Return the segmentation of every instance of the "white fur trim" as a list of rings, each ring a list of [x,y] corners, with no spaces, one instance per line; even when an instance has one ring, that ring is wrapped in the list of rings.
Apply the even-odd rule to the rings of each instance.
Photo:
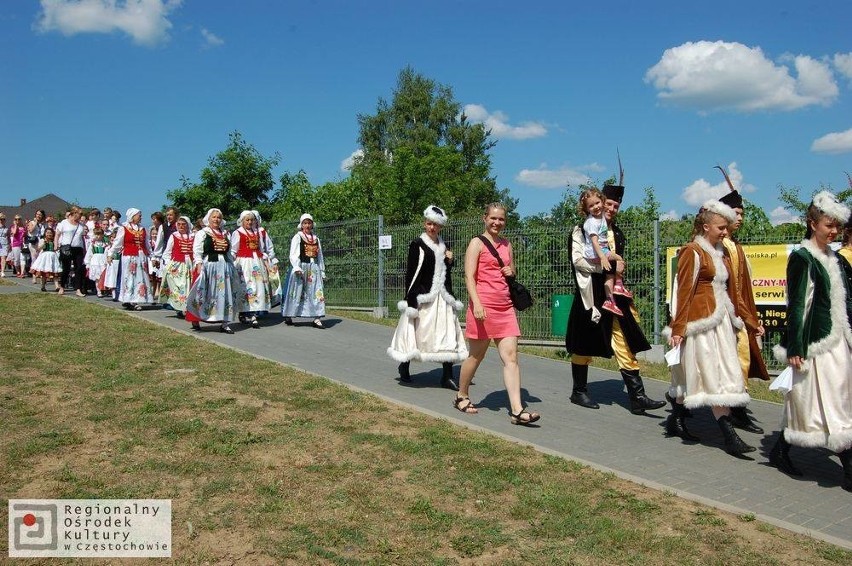
[[[419,359],[423,361],[442,362],[460,362],[466,359],[469,355],[467,349],[464,349],[458,352],[422,353]]]
[[[819,447],[827,448],[836,453],[852,448],[852,430],[844,430],[833,434],[820,431],[812,432],[805,432],[792,430],[789,428],[784,428],[784,437],[790,444],[802,447],[810,448]]]
[[[740,407],[748,404],[750,397],[748,393],[709,394],[703,393],[692,395],[687,394],[684,400],[684,406],[690,409],[708,406]]]
[[[445,225],[448,220],[446,213],[443,209],[433,205],[429,205],[423,212],[424,218],[442,226]]]
[[[742,319],[738,317],[727,293],[728,272],[722,260],[723,254],[721,243],[716,247],[711,246],[704,236],[697,236],[693,239],[703,250],[709,254],[713,262],[715,273],[712,283],[715,305],[715,311],[708,317],[691,321],[687,323],[684,335],[691,336],[709,331],[718,326],[722,321],[726,311],[734,328],[742,328],[743,324]]]
[[[396,361],[401,362],[408,362],[420,358],[420,354],[419,350],[415,349],[411,351],[403,353],[395,350],[389,347],[387,350],[387,355]]]
[[[852,430],[847,429],[836,433],[830,434],[828,440],[828,448],[837,453],[844,451],[848,449],[852,448]]]
[[[397,303],[397,307],[400,313],[409,318],[418,318],[419,314],[418,310],[409,306],[406,300],[402,300]]]
[[[712,199],[707,201],[702,205],[702,209],[710,211],[721,216],[730,222],[736,222],[736,213],[731,207],[720,201]]]
[[[418,295],[416,298],[418,305],[427,304],[433,301],[440,294],[446,302],[458,312],[463,308],[463,304],[457,300],[448,292],[444,286],[444,282],[446,277],[446,265],[444,262],[446,246],[440,236],[437,243],[432,241],[430,237],[424,232],[420,237],[423,242],[431,249],[435,257],[435,267],[429,292]]]
[[[772,347],[773,355],[776,361],[786,364],[788,362],[787,349],[779,344]]]
[[[821,264],[828,274],[831,292],[831,305],[830,309],[831,327],[830,333],[824,338],[808,345],[808,359],[828,351],[837,345],[841,338],[845,338],[848,345],[852,348],[852,330],[849,325],[846,310],[845,287],[836,255],[833,251],[829,255],[822,251],[810,240],[804,240],[801,245],[810,254]]]
[[[847,222],[850,216],[850,209],[844,204],[838,201],[835,195],[828,191],[821,191],[815,195],[812,202],[815,207],[822,211],[826,215],[843,223]]]

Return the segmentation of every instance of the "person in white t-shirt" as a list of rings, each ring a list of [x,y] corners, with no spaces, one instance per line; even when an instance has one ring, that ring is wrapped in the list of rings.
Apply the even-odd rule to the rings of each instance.
[[[623,284],[621,276],[624,270],[624,260],[612,250],[609,241],[607,221],[604,216],[604,195],[596,188],[583,190],[579,198],[578,207],[579,214],[587,216],[583,226],[584,248],[584,257],[591,262],[600,263],[605,275],[605,289],[606,299],[602,305],[603,309],[607,310],[620,317],[623,313],[613,300],[613,293],[629,295]]]

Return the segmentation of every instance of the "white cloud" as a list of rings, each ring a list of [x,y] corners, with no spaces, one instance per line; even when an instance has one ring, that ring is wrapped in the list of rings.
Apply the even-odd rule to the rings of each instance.
[[[839,91],[828,61],[820,61],[804,55],[780,57],[778,64],[767,58],[759,47],[752,48],[739,43],[699,41],[686,43],[666,50],[660,60],[645,74],[645,83],[651,83],[658,91],[658,99],[677,105],[694,108],[704,112],[723,110],[751,111],[762,110],[791,110],[812,105],[828,106],[837,98]],[[797,76],[790,75],[794,69]]]
[[[802,219],[797,215],[787,210],[786,208],[779,206],[772,210],[769,215],[770,221],[772,225],[776,225],[793,222],[798,223],[802,223]]]
[[[128,34],[136,44],[151,46],[161,43],[168,39],[168,32],[172,25],[167,16],[183,2],[180,0],[41,0],[42,11],[35,25],[36,29],[44,33],[56,31],[68,36],[84,33],[112,33],[118,31]]]
[[[835,54],[833,58],[833,63],[838,72],[848,79],[852,80],[852,52],[844,54]]]
[[[819,153],[839,154],[852,152],[852,128],[846,131],[827,134],[815,140],[812,144],[811,151]]]
[[[674,209],[667,212],[660,215],[659,220],[671,220],[675,221],[679,220],[681,215],[677,213]]]
[[[217,47],[222,45],[225,43],[224,40],[219,37],[205,28],[201,28],[201,33],[204,38],[205,42],[205,47]]]
[[[578,185],[590,182],[590,177],[580,171],[586,169],[599,170],[600,166],[596,164],[577,168],[571,168],[566,166],[556,169],[548,169],[546,164],[542,164],[538,169],[523,169],[516,175],[515,180],[522,184],[543,189],[565,188],[569,185]]]
[[[722,174],[718,173],[720,180],[717,184],[712,184],[703,178],[698,179],[682,190],[681,198],[688,204],[695,207],[699,207],[706,201],[712,199],[718,199],[731,191]],[[743,182],[743,176],[741,171],[737,167],[737,162],[732,162],[726,168],[728,174],[735,189],[741,193],[752,193],[758,189],[750,184]]]
[[[509,124],[509,117],[505,114],[499,111],[490,114],[484,106],[476,104],[469,104],[464,106],[463,112],[471,123],[483,123],[487,129],[491,130],[492,135],[498,138],[520,140],[541,137],[547,135],[547,129],[543,124],[536,122],[525,122],[515,126]]]
[[[364,153],[362,149],[357,149],[351,153],[348,157],[341,161],[340,168],[341,172],[346,172],[350,171],[355,164],[357,160],[363,157]]]

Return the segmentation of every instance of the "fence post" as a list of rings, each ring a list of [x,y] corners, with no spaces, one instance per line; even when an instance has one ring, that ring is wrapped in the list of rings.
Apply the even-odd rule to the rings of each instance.
[[[383,215],[378,215],[378,236],[375,244],[378,251],[378,306],[379,312],[383,312],[385,303],[384,296],[384,280],[383,257],[384,253],[379,244],[380,240],[383,235]]]
[[[660,281],[660,223],[659,218],[654,221],[653,227],[654,247],[654,331],[654,344],[660,344],[660,292],[661,288]]]

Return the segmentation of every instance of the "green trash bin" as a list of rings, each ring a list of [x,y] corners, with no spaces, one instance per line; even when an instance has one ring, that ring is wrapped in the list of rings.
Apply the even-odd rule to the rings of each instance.
[[[551,308],[551,335],[564,337],[566,334],[568,320],[574,297],[573,295],[552,295]]]

